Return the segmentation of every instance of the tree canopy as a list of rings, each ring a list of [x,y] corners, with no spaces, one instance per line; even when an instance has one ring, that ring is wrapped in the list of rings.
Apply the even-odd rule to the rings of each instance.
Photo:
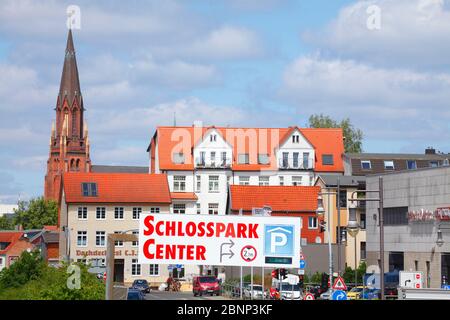
[[[351,123],[349,118],[346,118],[339,122],[326,115],[320,114],[310,115],[309,122],[309,127],[314,128],[342,128],[344,137],[345,138],[344,143],[345,153],[362,153],[362,148],[363,132],[359,129],[354,127]]]
[[[38,197],[30,200],[29,202],[24,201],[20,201],[18,205],[18,209],[15,210],[14,225],[21,225],[25,229],[41,229],[45,225],[57,225],[58,213],[57,203],[52,200],[46,200],[42,197]]]

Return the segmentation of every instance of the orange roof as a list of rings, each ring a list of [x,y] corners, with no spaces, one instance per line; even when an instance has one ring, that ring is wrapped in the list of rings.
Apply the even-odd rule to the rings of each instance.
[[[343,136],[342,129],[338,128],[318,128],[299,128],[295,127],[281,128],[241,128],[219,127],[208,127],[196,128],[192,127],[158,127],[147,151],[154,147],[155,139],[157,141],[159,164],[159,168],[163,170],[194,170],[194,160],[192,156],[192,151],[194,147],[210,129],[214,128],[221,134],[225,141],[233,147],[233,152],[232,169],[235,171],[258,171],[270,167],[266,165],[257,164],[257,157],[258,153],[266,153],[271,157],[278,146],[284,142],[293,130],[298,129],[309,143],[313,145],[316,154],[315,165],[315,171],[322,172],[344,172],[342,155],[344,154]],[[183,152],[185,156],[185,164],[175,164],[172,160],[172,152]],[[250,164],[238,164],[238,154],[249,153]],[[334,162],[333,165],[322,165],[322,156],[325,154],[332,154]],[[253,145],[250,145],[250,140],[257,142]],[[186,145],[181,144],[182,141],[187,141]]]
[[[171,204],[171,199],[166,175],[162,174],[134,174],[120,173],[64,173],[63,180],[65,199],[66,203],[100,203],[104,202],[109,203],[161,203]],[[82,182],[97,183],[97,196],[83,196],[82,191]]]
[[[252,186],[230,185],[231,195],[231,210],[238,211],[241,209],[244,211],[250,211],[254,208],[261,208],[266,205],[271,207],[274,212],[315,212],[317,208],[317,200],[320,187],[316,186]]]
[[[43,228],[44,230],[53,231],[58,231],[58,226],[48,225],[44,225]]]
[[[198,198],[196,194],[195,193],[187,192],[171,192],[171,196],[172,200],[198,200]]]
[[[24,232],[18,231],[12,231],[10,232],[0,232],[0,242],[9,243],[3,250],[0,250],[0,254],[6,254],[11,247],[22,237],[23,233]]]

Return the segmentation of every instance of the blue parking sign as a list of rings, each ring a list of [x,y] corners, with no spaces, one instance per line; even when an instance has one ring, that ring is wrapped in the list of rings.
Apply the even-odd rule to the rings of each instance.
[[[265,225],[264,232],[264,254],[267,256],[293,256],[294,254],[294,225]]]

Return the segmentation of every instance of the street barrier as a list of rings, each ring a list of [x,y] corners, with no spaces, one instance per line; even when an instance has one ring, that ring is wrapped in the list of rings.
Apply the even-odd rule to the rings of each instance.
[[[450,300],[450,291],[441,289],[422,289],[402,288],[399,289],[398,298],[400,300]]]

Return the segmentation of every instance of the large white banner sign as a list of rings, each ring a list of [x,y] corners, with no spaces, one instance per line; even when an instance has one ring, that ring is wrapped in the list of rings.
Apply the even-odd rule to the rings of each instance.
[[[184,264],[199,265],[248,266],[298,268],[300,260],[300,244],[301,220],[297,217],[275,217],[199,215],[158,214],[141,214],[139,233],[139,264]]]

